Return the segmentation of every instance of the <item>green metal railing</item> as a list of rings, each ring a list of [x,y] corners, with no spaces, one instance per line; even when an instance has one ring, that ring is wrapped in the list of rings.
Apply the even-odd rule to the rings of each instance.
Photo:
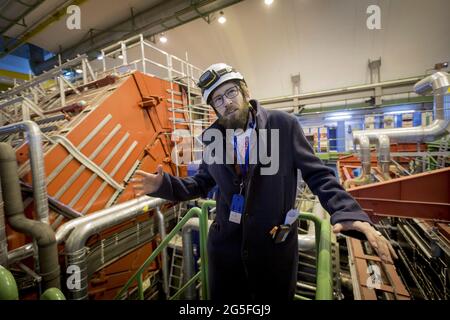
[[[303,220],[308,220],[313,222],[315,226],[316,252],[316,291],[315,300],[333,300],[333,283],[331,257],[331,226],[328,219],[322,219],[310,213],[301,212],[298,219]],[[294,295],[296,300],[310,300],[309,298],[298,295]]]
[[[179,298],[184,291],[198,280],[201,280],[202,290],[201,299],[209,299],[208,282],[208,258],[206,250],[206,246],[208,227],[208,209],[215,206],[217,202],[210,200],[202,201],[202,208],[195,207],[190,209],[182,219],[166,237],[116,295],[116,299],[121,299],[127,296],[131,285],[137,282],[138,298],[144,300],[143,273],[169,243],[170,241],[195,214],[199,217],[200,227],[200,254],[201,260],[200,267],[200,271],[190,279],[173,295],[168,299],[173,300]],[[317,256],[316,263],[316,300],[332,300],[333,296],[332,271],[331,262],[331,227],[328,219],[322,219],[310,213],[301,213],[298,219],[309,220],[315,224],[315,231],[316,245],[316,252]],[[310,300],[310,299],[299,295],[295,295],[295,299],[300,300]]]
[[[135,273],[127,282],[118,293],[115,298],[119,299],[123,298],[128,291],[131,285],[136,282],[137,284],[138,296],[139,300],[144,300],[143,273],[169,243],[170,241],[194,215],[198,216],[200,226],[199,230],[200,236],[200,256],[201,260],[200,267],[200,271],[172,296],[168,299],[172,300],[176,299],[189,287],[199,279],[200,279],[202,288],[201,293],[203,299],[209,299],[208,278],[208,259],[206,250],[206,246],[208,227],[208,209],[216,206],[216,201],[208,200],[203,202],[201,210],[197,207],[191,208],[187,213],[152,253]]]

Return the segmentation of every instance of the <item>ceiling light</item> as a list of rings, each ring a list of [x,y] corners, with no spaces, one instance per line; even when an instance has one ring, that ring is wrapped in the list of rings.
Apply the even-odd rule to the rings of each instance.
[[[121,54],[119,54],[118,57],[119,59],[123,59],[123,55]]]
[[[325,120],[343,120],[350,119],[353,117],[350,115],[342,115],[338,116],[334,116],[326,117]]]
[[[334,113],[330,114],[330,116],[325,118],[325,120],[343,120],[352,118],[352,115],[348,112],[336,112],[338,113]]]
[[[218,22],[222,24],[224,24],[226,21],[226,17],[225,17],[223,12],[221,10],[220,15],[219,19],[218,17]]]
[[[103,60],[104,58],[104,56],[102,55],[98,55],[97,58],[97,60]]]
[[[404,111],[398,110],[400,111],[394,111],[386,112],[383,114],[388,115],[403,114],[409,113],[413,113],[416,111],[414,110],[402,110]]]
[[[268,6],[270,6],[273,2],[273,0],[264,0],[264,3]]]
[[[75,69],[76,73],[80,74],[84,72],[80,69],[76,69],[76,71]]]
[[[164,34],[161,34],[159,40],[161,43],[167,43],[168,39],[167,38]]]

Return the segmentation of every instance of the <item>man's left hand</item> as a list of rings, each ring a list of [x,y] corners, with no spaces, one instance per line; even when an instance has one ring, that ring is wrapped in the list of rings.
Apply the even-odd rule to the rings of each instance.
[[[393,248],[390,242],[378,231],[367,222],[359,221],[350,221],[338,223],[333,226],[333,231],[335,234],[339,233],[343,231],[354,230],[364,233],[367,239],[378,255],[382,260],[385,263],[393,264],[392,256],[393,257],[398,260],[398,257]]]

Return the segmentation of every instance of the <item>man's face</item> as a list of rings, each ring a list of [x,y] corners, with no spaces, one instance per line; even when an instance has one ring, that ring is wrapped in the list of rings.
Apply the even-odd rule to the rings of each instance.
[[[248,116],[249,105],[247,101],[244,97],[239,87],[239,85],[233,82],[226,82],[214,90],[211,100],[212,105],[218,113],[219,123],[226,128],[233,129],[244,128],[247,122]]]

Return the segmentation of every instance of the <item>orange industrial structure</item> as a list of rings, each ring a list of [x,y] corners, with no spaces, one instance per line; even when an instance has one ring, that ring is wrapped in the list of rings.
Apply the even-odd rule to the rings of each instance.
[[[187,117],[187,90],[180,85],[135,71],[136,72],[122,76],[111,75],[77,88],[80,94],[75,94],[74,89],[66,92],[66,107],[47,111],[47,118],[36,120],[51,141],[46,141],[43,146],[48,195],[83,215],[135,198],[135,194],[129,181],[137,169],[153,172],[158,164],[163,164],[164,171],[182,176],[187,174],[186,165],[182,163],[178,166],[171,160],[176,141],[172,141],[171,133],[176,129],[190,129]],[[109,299],[114,297],[116,291],[135,271],[150,254],[155,245],[155,240],[139,247],[94,273],[90,278],[89,296],[96,299]],[[16,149],[16,153],[22,180],[30,185],[32,178],[30,171],[28,144],[24,143]],[[152,211],[92,238],[89,243],[97,243],[116,232],[129,228],[134,224],[148,220],[152,217]],[[8,247],[13,250],[31,242],[30,238],[7,227]],[[23,199],[26,206],[26,215],[30,218],[36,219],[32,195]],[[59,214],[50,212],[49,221],[55,229],[66,222]],[[92,171],[88,164],[92,162],[103,175]],[[104,175],[109,176],[112,180],[105,180]],[[205,119],[212,115],[205,112]],[[175,106],[177,111],[170,110]],[[63,253],[63,245],[59,251]],[[152,271],[158,268],[154,265]]]

